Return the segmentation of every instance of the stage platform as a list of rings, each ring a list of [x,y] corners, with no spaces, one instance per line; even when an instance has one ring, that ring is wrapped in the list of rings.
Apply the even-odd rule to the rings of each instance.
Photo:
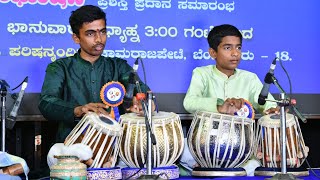
[[[204,177],[186,176],[182,176],[177,179],[178,180],[188,180],[192,179],[201,180],[207,180],[211,179],[218,180],[263,180],[267,178],[271,178],[271,176],[250,176],[232,177]],[[317,169],[312,170],[315,172],[313,173],[310,169],[309,172],[309,176],[303,176],[297,177],[297,178],[305,180],[319,180],[320,178],[320,169],[317,168]],[[51,178],[47,177],[44,177],[39,179],[37,180],[48,180]],[[1,180],[1,175],[0,178]]]
[[[203,177],[187,176],[189,177],[184,176],[182,177],[180,177],[179,180],[193,179],[202,180],[214,179],[217,180],[263,180],[267,178],[271,178],[271,176],[250,176],[232,177],[211,177],[213,178],[207,177]],[[320,169],[316,168],[318,169],[314,169],[313,172],[310,169],[309,172],[309,176],[303,176],[297,177],[297,178],[305,180],[319,180],[320,178]]]

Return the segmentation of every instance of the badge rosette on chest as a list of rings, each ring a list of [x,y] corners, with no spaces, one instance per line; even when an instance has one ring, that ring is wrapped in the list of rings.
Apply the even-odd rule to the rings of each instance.
[[[123,85],[119,82],[111,81],[113,82],[106,83],[101,89],[100,93],[100,97],[103,103],[111,107],[111,109],[110,116],[114,118],[114,119],[118,121],[120,116],[119,112],[118,107],[123,101],[126,91]]]
[[[235,111],[235,115],[237,115],[241,117],[244,117],[253,119],[255,118],[255,114],[254,109],[252,105],[249,101],[245,100],[245,102],[242,108],[236,112]]]

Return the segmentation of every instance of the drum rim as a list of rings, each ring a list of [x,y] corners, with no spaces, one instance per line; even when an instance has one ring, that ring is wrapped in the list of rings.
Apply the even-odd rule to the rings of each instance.
[[[180,116],[177,114],[173,112],[160,111],[155,113],[156,114],[160,114],[161,112],[161,116],[157,116],[152,119],[154,124],[157,124],[163,122],[174,120],[180,120]],[[130,122],[130,124],[135,124],[141,121],[143,121],[144,122],[145,118],[144,116],[139,116],[135,113],[127,113],[120,116],[120,120],[122,123],[126,123]],[[144,123],[140,123],[143,124],[145,124]]]
[[[97,113],[93,112],[89,112],[85,115],[84,119],[87,118],[91,117],[89,116],[94,116],[88,120],[90,121],[88,123],[92,126],[97,126],[104,129],[111,130],[112,130],[113,133],[120,133],[124,130],[123,129],[119,123],[115,120],[110,117],[107,116],[102,114],[98,115]],[[113,124],[109,124],[104,122],[100,119],[100,116],[102,116],[113,122]],[[97,124],[94,124],[95,123]]]
[[[273,113],[271,114],[265,115],[258,119],[258,125],[266,127],[271,127],[275,126],[280,127],[281,120],[279,119],[281,118],[277,119],[273,119],[270,117],[278,114]],[[286,113],[286,126],[292,126],[294,125],[296,121],[295,120],[296,117],[292,114],[290,113]]]
[[[254,119],[248,118],[249,117],[244,117],[233,115],[226,114],[215,112],[206,111],[200,110],[202,111],[196,111],[193,116],[194,118],[203,116],[203,114],[210,114],[210,116],[214,115],[219,116],[229,117],[231,119],[237,121],[244,120],[246,122],[251,123],[255,123]],[[227,119],[223,119],[219,118],[219,119],[224,120],[229,120]]]

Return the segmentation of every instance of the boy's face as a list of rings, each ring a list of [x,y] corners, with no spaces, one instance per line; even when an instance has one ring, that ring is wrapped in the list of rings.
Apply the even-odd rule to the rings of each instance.
[[[82,58],[88,60],[92,62],[99,58],[100,55],[102,54],[105,47],[107,36],[106,25],[104,20],[103,19],[99,19],[89,23],[84,23],[82,26],[79,30],[79,37],[74,34],[73,35],[74,42],[80,45],[81,49],[81,54],[80,54]]]
[[[222,72],[229,76],[233,74],[234,73],[234,69],[237,68],[238,64],[240,63],[241,57],[241,46],[242,48],[241,42],[239,37],[233,36],[227,36],[223,38],[216,51],[211,48],[209,48],[209,52],[212,58],[216,59],[216,67]]]

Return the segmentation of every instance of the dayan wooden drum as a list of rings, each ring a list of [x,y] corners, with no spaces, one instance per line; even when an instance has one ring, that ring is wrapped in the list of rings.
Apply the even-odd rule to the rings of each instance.
[[[83,117],[70,133],[65,140],[64,144],[67,146],[76,143],[82,143],[88,145],[92,149],[93,153],[92,162],[89,163],[90,168],[99,168],[104,167],[107,162],[112,162],[108,166],[114,167],[119,150],[119,145],[120,139],[123,131],[119,123],[112,119],[106,116],[100,115],[90,112]]]
[[[257,126],[256,139],[257,145],[255,148],[254,153],[257,158],[261,160],[262,167],[273,168],[281,168],[281,146],[280,141],[281,137],[280,126],[281,122],[280,119],[280,115],[271,114],[261,117],[258,121]],[[292,168],[296,168],[300,167],[305,160],[308,155],[309,149],[305,144],[297,118],[293,114],[286,113],[286,147],[287,167]]]
[[[152,116],[153,129],[155,136],[156,141],[156,145],[153,145],[152,158],[153,167],[162,167],[171,166],[178,159],[182,152],[184,147],[184,138],[180,118],[177,114],[170,112],[164,112],[160,111]],[[120,150],[120,156],[123,161],[131,168],[136,167],[143,167],[146,161],[147,155],[147,139],[145,121],[145,116],[138,116],[134,113],[129,113],[121,116],[120,119],[123,129],[123,133]]]
[[[243,117],[202,111],[197,111],[194,115],[192,123],[188,133],[188,144],[190,152],[197,162],[202,168],[232,168],[237,167],[248,159],[253,152],[254,138],[254,121],[251,119]]]

